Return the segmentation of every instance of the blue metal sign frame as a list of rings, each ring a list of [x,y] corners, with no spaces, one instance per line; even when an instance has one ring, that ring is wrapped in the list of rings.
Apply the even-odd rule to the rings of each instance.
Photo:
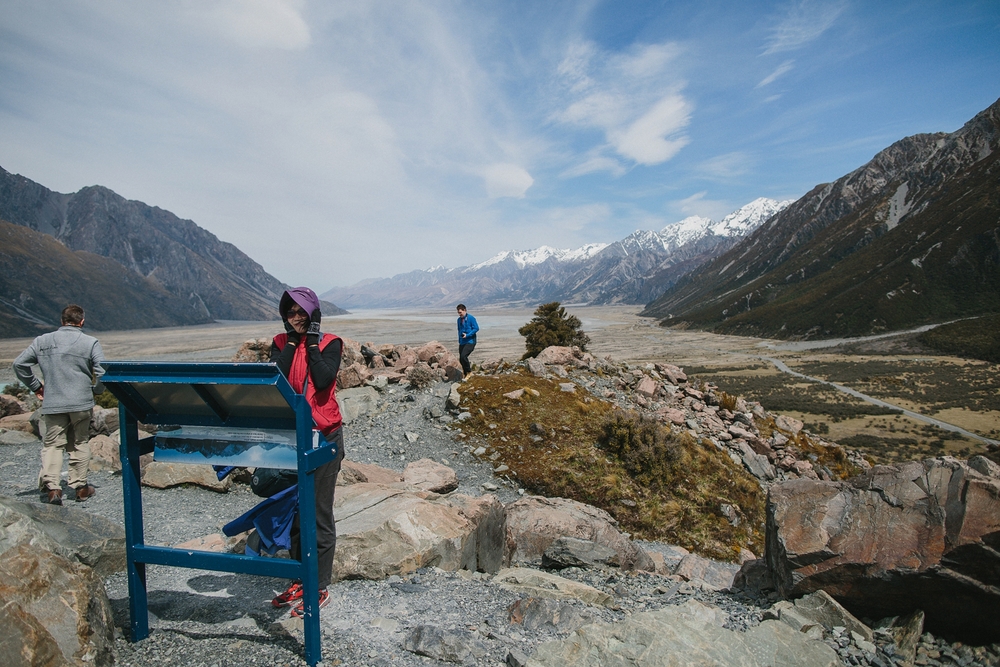
[[[234,363],[105,362],[102,382],[119,401],[123,496],[132,642],[149,637],[146,566],[150,564],[257,575],[300,580],[303,584],[305,659],[311,666],[321,661],[314,472],[318,467],[333,460],[337,454],[336,445],[320,439],[320,445],[314,448],[312,412],[303,395],[295,393],[274,364]],[[137,424],[217,426],[236,428],[282,428],[296,431],[301,560],[263,558],[145,545],[140,470],[140,456],[153,450],[152,438],[139,439]],[[234,385],[245,386],[235,399],[217,388]],[[168,400],[174,388],[162,385],[179,385],[183,401]],[[275,401],[275,390],[281,397]]]

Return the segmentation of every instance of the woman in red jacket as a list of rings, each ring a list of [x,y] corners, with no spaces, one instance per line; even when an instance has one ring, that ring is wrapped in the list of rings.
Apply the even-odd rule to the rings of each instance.
[[[334,460],[317,468],[314,474],[319,588],[319,605],[322,609],[329,601],[328,586],[331,580],[336,542],[336,534],[333,507],[335,486],[344,455],[341,415],[335,394],[337,378],[344,344],[338,336],[320,332],[321,314],[319,300],[315,293],[307,287],[297,287],[284,292],[279,303],[279,311],[287,332],[274,336],[269,359],[276,364],[295,392],[305,395],[317,428],[329,442],[336,442],[338,451]],[[303,616],[302,582],[294,582],[287,590],[272,600],[274,607],[292,606],[292,616]],[[298,528],[297,523],[292,530],[292,557],[298,559],[300,555]]]

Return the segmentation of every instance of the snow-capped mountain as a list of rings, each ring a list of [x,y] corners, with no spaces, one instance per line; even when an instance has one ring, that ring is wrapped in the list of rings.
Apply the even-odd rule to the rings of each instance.
[[[667,226],[660,231],[640,230],[615,243],[593,243],[574,249],[558,249],[546,246],[530,250],[508,250],[474,265],[453,269],[440,267],[396,275],[391,278],[367,280],[345,288],[334,288],[322,296],[348,308],[425,307],[445,307],[463,301],[481,306],[492,304],[530,304],[552,301],[606,303],[647,303],[667,290],[681,275],[730,248],[734,243],[791,203],[759,198],[719,221],[693,216]]]
[[[590,258],[605,248],[608,244],[597,243],[588,245],[575,249],[556,249],[545,245],[533,250],[523,251],[503,251],[483,262],[466,268],[470,271],[475,271],[507,261],[513,262],[518,268],[522,269],[526,266],[541,264],[550,259],[560,262],[574,262]]]

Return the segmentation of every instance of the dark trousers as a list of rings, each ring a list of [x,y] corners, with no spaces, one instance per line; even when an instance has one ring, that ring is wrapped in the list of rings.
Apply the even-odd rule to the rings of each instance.
[[[466,344],[460,344],[459,349],[459,358],[464,374],[469,374],[471,370],[471,364],[469,360],[469,355],[475,350],[476,343],[470,343]]]
[[[336,482],[344,455],[343,430],[339,429],[326,437],[329,442],[337,441],[339,452],[334,460],[319,467],[314,473],[316,523],[319,589],[327,588],[331,582],[336,544],[336,531],[333,507]],[[292,548],[290,556],[299,560],[301,552],[299,538],[298,517],[290,534]]]

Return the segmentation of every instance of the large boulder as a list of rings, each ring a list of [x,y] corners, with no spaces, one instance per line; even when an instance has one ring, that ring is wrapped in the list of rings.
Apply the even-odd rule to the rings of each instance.
[[[102,580],[91,568],[29,543],[22,543],[0,555],[0,646],[4,647],[3,664],[12,667],[43,665],[90,665],[101,667],[114,664],[114,629],[112,612]]]
[[[766,556],[776,589],[785,597],[797,597],[823,588],[856,616],[874,618],[905,615],[922,608],[926,614],[926,628],[932,632],[974,643],[1000,642],[1000,628],[995,613],[1000,607],[1000,478],[984,475],[964,462],[947,457],[890,466],[878,466],[847,482],[828,482],[799,479],[772,486],[768,495]]]
[[[794,665],[798,667],[838,667],[842,664],[836,653],[823,642],[811,639],[780,621],[765,621],[743,633],[723,628],[727,616],[724,612],[691,599],[683,604],[633,615],[623,622],[612,624],[596,623],[584,626],[565,639],[546,643],[540,646],[528,661],[528,667],[566,667],[600,665],[647,667],[690,665],[721,667],[762,667],[774,665]]]
[[[0,555],[20,544],[28,544],[91,567],[102,578],[125,569],[125,534],[122,526],[103,517],[86,511],[64,506],[22,503],[5,497],[0,497]]]
[[[431,341],[416,349],[418,360],[428,363],[436,363],[442,358],[446,357],[449,353],[446,347],[437,341]]]
[[[586,353],[582,353],[578,347],[558,346],[551,346],[542,350],[535,358],[540,362],[547,365],[569,365],[581,368],[587,368],[593,360],[592,356]]]
[[[425,491],[415,491],[368,483],[356,483],[338,488],[335,501],[338,537],[334,571],[335,579],[367,578],[382,579],[391,575],[403,575],[431,565],[447,570],[467,569],[473,571],[496,572],[503,564],[503,506],[492,494],[474,498],[459,494],[444,496]]]
[[[343,421],[346,425],[361,416],[376,412],[378,408],[379,396],[378,391],[372,386],[359,386],[353,388],[338,390],[336,396]]]
[[[610,548],[618,554],[618,562],[623,569],[654,571],[656,566],[646,553],[619,530],[617,521],[607,512],[598,508],[565,498],[547,498],[539,496],[527,496],[506,506],[505,511],[506,541],[505,552],[507,562],[527,562],[540,559],[551,544],[561,537],[571,537],[590,541]]]
[[[339,370],[337,378],[337,391],[362,386],[373,376],[371,372],[363,363],[355,363],[344,366]]]
[[[211,466],[193,464],[160,462],[154,460],[141,469],[141,485],[153,488],[164,489],[189,484],[199,486],[215,492],[223,493],[228,492],[232,484],[232,475],[220,480]]]
[[[0,418],[16,415],[24,414],[26,411],[24,405],[18,400],[11,396],[0,394]]]

